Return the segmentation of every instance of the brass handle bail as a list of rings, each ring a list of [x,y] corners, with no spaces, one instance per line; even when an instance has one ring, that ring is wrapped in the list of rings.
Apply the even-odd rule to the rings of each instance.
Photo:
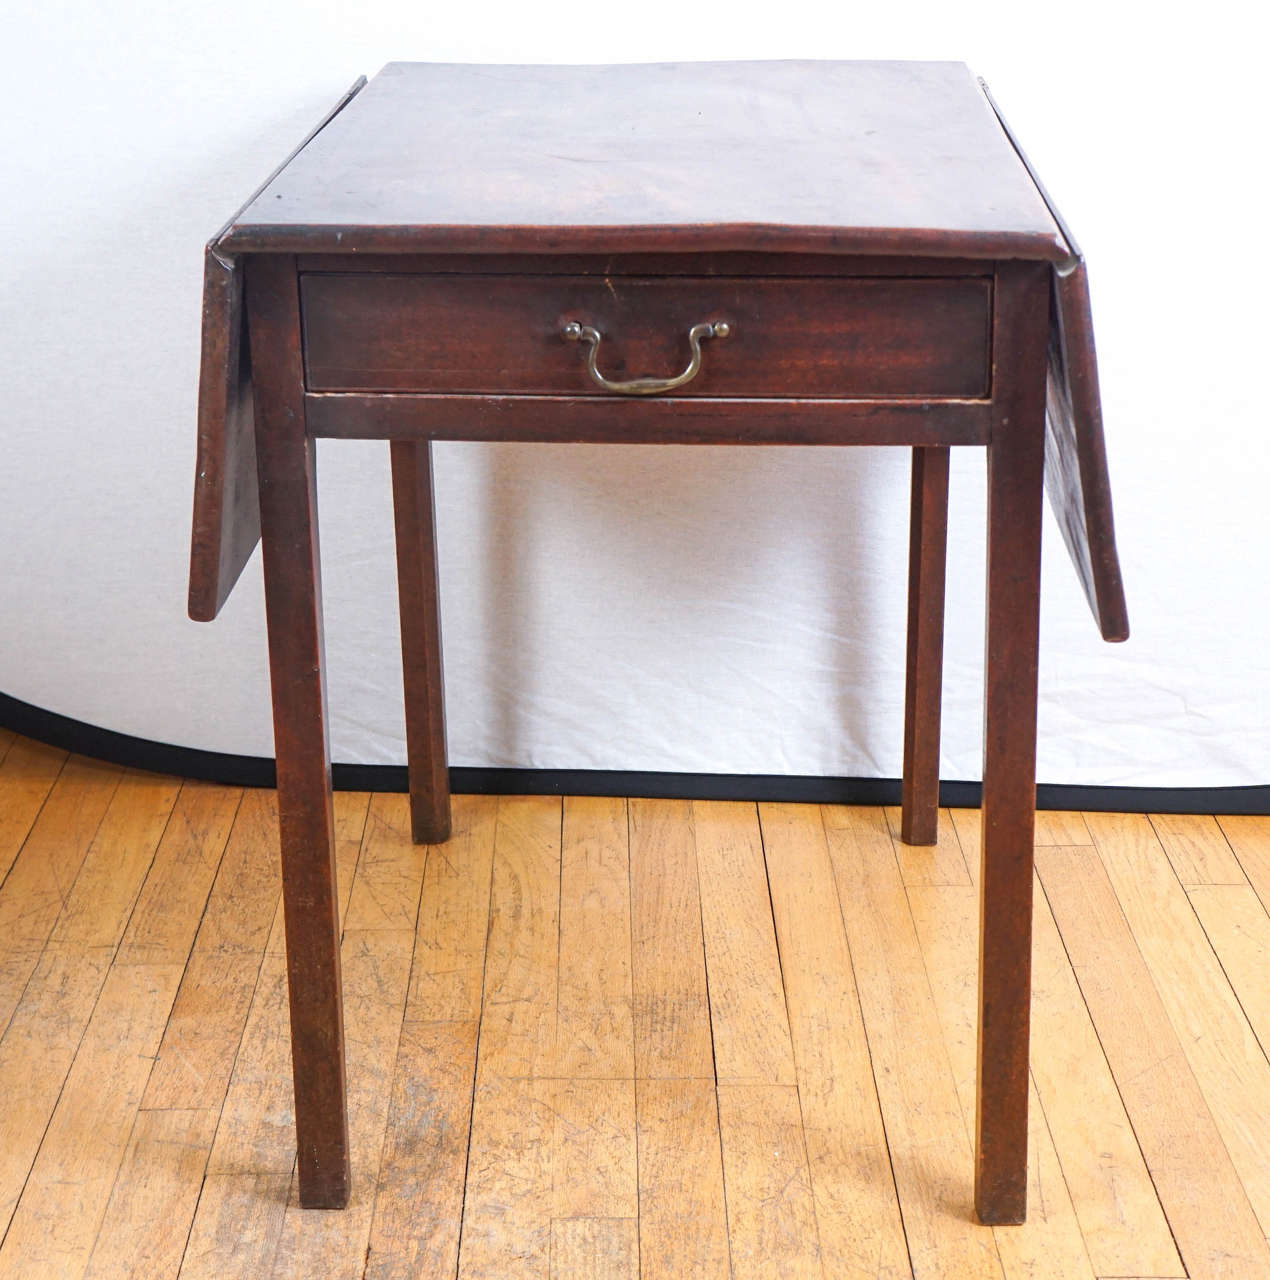
[[[594,327],[571,320],[563,326],[562,335],[567,341],[582,341],[588,345],[587,367],[592,380],[604,390],[623,395],[653,395],[668,392],[689,383],[699,373],[702,363],[702,341],[711,338],[723,339],[729,336],[732,326],[726,321],[697,323],[692,326],[688,334],[691,357],[687,366],[680,374],[666,378],[644,378],[625,381],[610,380],[599,371],[597,361],[602,335]]]

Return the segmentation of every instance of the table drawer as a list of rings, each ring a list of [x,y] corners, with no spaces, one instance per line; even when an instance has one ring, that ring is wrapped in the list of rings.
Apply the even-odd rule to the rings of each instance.
[[[597,332],[596,370],[612,383],[667,378],[684,373],[691,355],[690,331],[699,324],[726,322],[727,336],[700,339],[700,371],[667,394],[675,396],[765,398],[983,397],[988,393],[992,291],[987,277],[877,278],[766,278],[436,274],[306,273],[300,277],[308,390],[614,396],[587,371],[591,341],[566,341],[565,328],[571,321]]]

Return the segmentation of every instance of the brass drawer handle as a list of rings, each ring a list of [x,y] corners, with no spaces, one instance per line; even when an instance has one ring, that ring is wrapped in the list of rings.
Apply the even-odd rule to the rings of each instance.
[[[688,334],[691,358],[687,366],[680,374],[667,378],[644,378],[625,381],[616,381],[606,378],[597,367],[598,352],[602,336],[595,328],[572,321],[564,325],[562,335],[568,341],[582,341],[588,344],[587,368],[592,380],[604,390],[623,395],[655,395],[673,390],[686,384],[696,377],[702,365],[701,341],[710,338],[726,338],[732,331],[727,321],[711,323],[705,322],[693,325]]]

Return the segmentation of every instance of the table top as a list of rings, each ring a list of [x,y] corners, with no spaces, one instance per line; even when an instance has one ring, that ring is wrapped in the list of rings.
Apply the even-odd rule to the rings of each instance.
[[[779,252],[1049,261],[1054,270],[1047,422],[1046,486],[1065,542],[1104,639],[1124,639],[1128,625],[1114,533],[1086,268],[1080,251],[990,97],[962,63],[803,61],[590,66],[390,64],[368,84],[360,79],[207,246],[190,603],[192,618],[215,618],[259,539],[250,358],[243,315],[243,259],[254,253],[326,253],[594,254]]]
[[[791,250],[1067,260],[1066,240],[967,67],[955,62],[773,61],[570,66],[390,63],[290,161],[228,227],[221,241],[228,251],[391,251],[407,242],[414,250],[508,251]]]

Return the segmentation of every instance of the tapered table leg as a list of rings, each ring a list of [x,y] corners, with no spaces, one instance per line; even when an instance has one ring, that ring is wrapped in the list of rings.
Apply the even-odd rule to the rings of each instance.
[[[330,765],[326,723],[314,442],[306,436],[302,393],[297,273],[293,258],[262,255],[249,263],[247,297],[255,399],[257,459],[277,770],[298,1158],[299,1198],[303,1207],[343,1208],[348,1202],[350,1183],[343,1024]]]
[[[901,840],[911,845],[934,845],[938,834],[939,768],[949,460],[948,447],[914,447],[912,451],[912,484],[910,526],[906,689],[901,823]]]
[[[1044,264],[1003,264],[998,272],[994,351],[996,359],[992,437],[988,447],[988,520],[984,770],[982,828],[980,982],[976,1164],[976,1209],[983,1223],[1021,1223],[1026,1216],[1030,993],[1040,568],[1046,360],[1050,275]]]
[[[448,839],[452,828],[447,752],[431,450],[431,442],[393,440],[391,447],[411,812],[413,837],[416,842],[437,843]]]

